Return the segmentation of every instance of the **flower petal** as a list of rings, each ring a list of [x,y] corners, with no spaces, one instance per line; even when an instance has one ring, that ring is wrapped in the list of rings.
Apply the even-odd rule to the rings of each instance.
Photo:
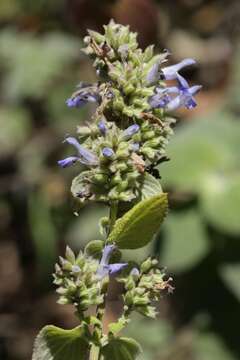
[[[112,264],[108,265],[108,269],[109,275],[113,275],[125,268],[125,267],[129,265],[126,263],[114,263],[116,264]]]
[[[75,164],[79,159],[80,158],[75,156],[72,156],[68,157],[64,159],[58,161],[58,165],[62,167],[63,168],[65,168]]]
[[[78,141],[73,137],[67,137],[65,140],[68,144],[73,145],[77,150],[79,154],[79,159],[83,164],[88,165],[97,165],[98,163],[98,159],[96,155],[89,150],[80,145]]]
[[[195,64],[197,62],[193,59],[185,59],[180,62],[174,65],[169,66],[162,69],[162,73],[163,73],[165,79],[168,80],[172,80],[177,78],[177,75],[180,70],[185,67],[188,66]]]

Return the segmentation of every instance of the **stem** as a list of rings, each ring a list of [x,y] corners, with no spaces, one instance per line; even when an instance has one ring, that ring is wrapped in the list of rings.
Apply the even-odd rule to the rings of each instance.
[[[112,230],[117,218],[118,205],[117,201],[110,203],[109,221],[109,225],[108,236]],[[100,347],[95,345],[96,344],[92,344],[90,351],[90,353],[89,360],[100,360]],[[106,292],[104,296],[104,302],[100,305],[97,308],[96,312],[96,316],[102,323],[104,315],[105,311],[106,299],[107,289]],[[101,333],[97,335],[101,337],[103,333],[103,329],[99,327],[98,327],[94,330]]]
[[[92,346],[90,350],[89,359],[90,360],[99,360],[100,352],[100,348],[94,344],[92,344]]]

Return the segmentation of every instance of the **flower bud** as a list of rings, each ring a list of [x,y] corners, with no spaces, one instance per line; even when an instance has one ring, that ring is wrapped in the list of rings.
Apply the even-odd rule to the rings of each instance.
[[[107,182],[108,178],[109,177],[105,174],[99,173],[95,174],[94,174],[92,178],[92,180],[94,183],[101,184],[105,184]]]
[[[142,263],[140,268],[141,272],[146,273],[150,270],[152,266],[152,262],[151,258],[148,258]]]
[[[155,137],[155,132],[152,130],[145,132],[142,134],[142,139],[145,140],[149,140]]]

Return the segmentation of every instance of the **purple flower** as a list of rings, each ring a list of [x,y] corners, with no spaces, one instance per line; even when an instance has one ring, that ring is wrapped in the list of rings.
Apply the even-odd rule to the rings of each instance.
[[[151,85],[155,83],[160,79],[159,62],[156,63],[151,67],[146,76],[146,81],[148,85]]]
[[[82,89],[81,89],[74,94],[71,98],[67,99],[66,103],[68,107],[79,107],[77,108],[84,106],[86,103],[91,102],[95,102],[99,101],[99,95],[97,92],[96,88],[92,87],[82,86]]]
[[[135,152],[139,150],[140,146],[139,143],[132,143],[134,144],[130,144],[130,149]]]
[[[59,160],[58,163],[60,166],[64,168],[72,165],[78,161],[82,163],[83,164],[90,166],[94,166],[98,164],[98,159],[96,155],[89,150],[80,145],[78,141],[73,137],[67,137],[64,142],[66,142],[71,145],[72,145],[76,148],[78,152],[78,156],[74,156],[68,157],[62,160]]]
[[[103,147],[102,153],[104,157],[110,158],[114,156],[114,152],[111,148],[107,147],[105,147],[104,149]]]
[[[188,109],[192,109],[192,108],[196,107],[197,103],[193,96],[199,92],[202,87],[201,85],[197,85],[190,87],[189,87],[188,83],[182,76],[178,74],[178,77],[177,77],[179,85],[179,91],[178,96],[176,96],[173,100],[169,101],[165,108],[170,111],[174,111],[180,107],[184,106]]]
[[[162,69],[161,70],[164,76],[165,80],[173,80],[177,78],[178,76],[178,72],[183,68],[187,66],[189,66],[194,64],[197,62],[193,59],[185,59],[180,62],[174,65],[169,66]]]
[[[113,245],[108,245],[104,247],[101,260],[97,271],[97,275],[102,279],[106,276],[111,275],[113,275],[120,271],[129,264],[125,263],[121,263],[109,264],[110,258],[113,251],[116,247]]]
[[[105,135],[107,131],[107,128],[105,122],[106,121],[100,120],[99,124],[98,122],[98,127],[102,135]]]
[[[123,139],[128,140],[130,138],[139,131],[140,127],[138,126],[140,125],[134,124],[130,126],[125,130],[124,130],[122,134],[122,138],[125,138]]]
[[[58,165],[59,165],[63,168],[65,168],[75,164],[79,159],[79,158],[75,156],[71,156],[66,158],[62,160],[60,160],[58,161]]]
[[[159,87],[155,89],[156,92],[157,93],[150,97],[148,101],[152,109],[153,108],[165,108],[166,106],[172,99],[169,94],[178,94],[179,92],[179,91],[178,87],[172,86],[174,87],[169,87],[163,88]]]

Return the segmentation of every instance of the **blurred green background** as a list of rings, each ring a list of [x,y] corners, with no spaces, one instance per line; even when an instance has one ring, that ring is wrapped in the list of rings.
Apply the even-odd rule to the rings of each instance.
[[[31,358],[32,344],[38,330],[47,323],[68,327],[76,324],[71,308],[55,305],[56,297],[51,281],[51,275],[57,256],[63,253],[66,242],[77,251],[89,240],[99,238],[97,222],[107,209],[94,205],[81,210],[78,217],[74,216],[75,205],[69,193],[70,181],[77,171],[75,167],[64,170],[58,168],[56,161],[67,153],[61,141],[67,133],[74,134],[77,124],[89,119],[93,109],[89,106],[83,110],[66,108],[65,101],[80,80],[92,81],[96,78],[90,62],[80,51],[86,28],[101,30],[102,25],[112,18],[138,31],[141,47],[153,42],[159,50],[167,47],[172,53],[171,61],[176,62],[186,57],[194,57],[200,65],[183,73],[187,79],[203,85],[203,91],[198,96],[198,107],[193,111],[181,111],[176,114],[178,121],[168,152],[172,160],[160,167],[163,188],[170,193],[170,214],[151,247],[125,253],[125,258],[143,259],[150,253],[158,257],[162,266],[166,266],[170,275],[174,277],[175,291],[173,295],[164,297],[159,306],[159,320],[152,321],[136,318],[126,331],[141,341],[145,351],[142,360],[232,360],[240,358],[239,324],[240,320],[240,92],[240,22],[240,0],[177,0],[173,1],[135,0],[0,0],[0,200],[0,360],[23,360]],[[109,300],[108,319],[113,318],[120,309],[117,294],[113,291]]]

